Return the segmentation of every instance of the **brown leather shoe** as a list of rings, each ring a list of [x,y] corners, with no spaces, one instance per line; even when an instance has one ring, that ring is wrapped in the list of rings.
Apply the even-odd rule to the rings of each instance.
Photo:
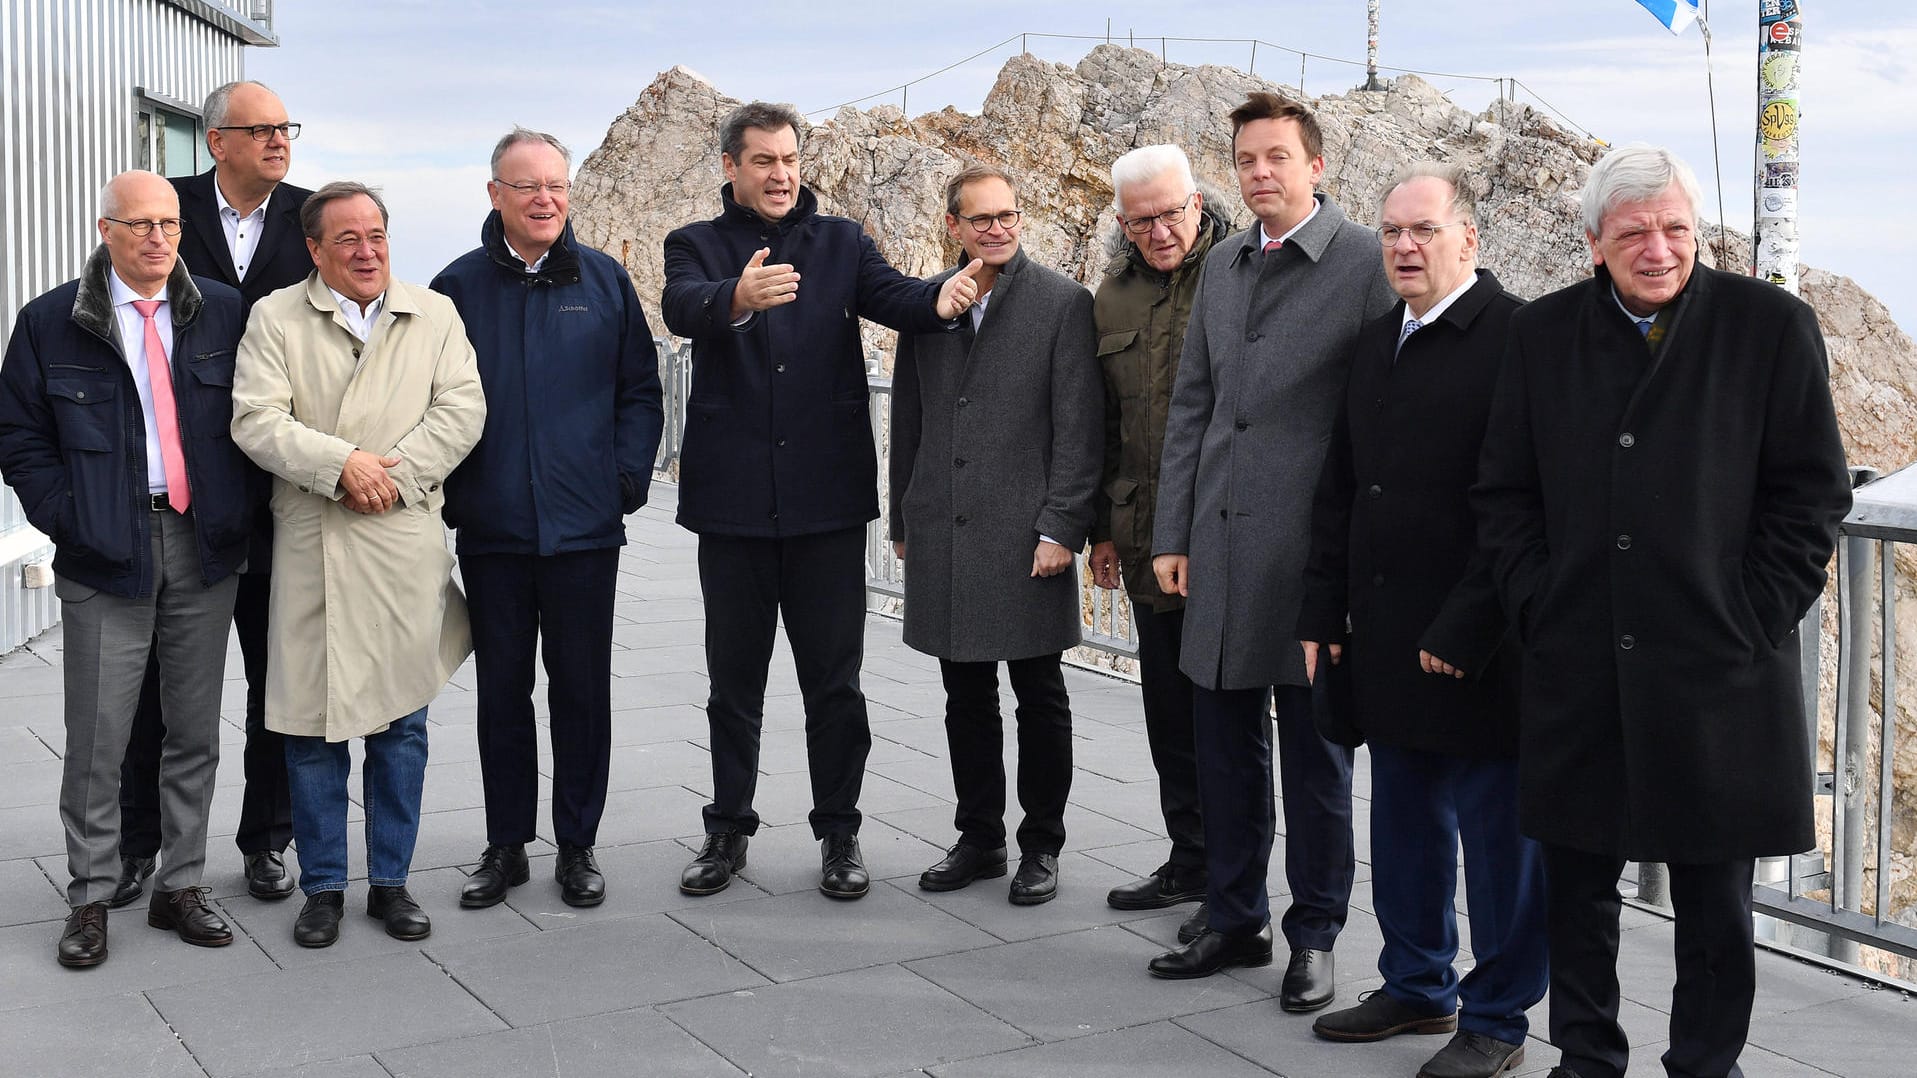
[[[206,905],[205,895],[207,888],[187,887],[171,891],[155,889],[149,906],[148,924],[153,927],[175,931],[183,941],[197,946],[220,947],[232,943],[233,935],[228,925]]]
[[[108,957],[107,928],[108,906],[103,901],[74,907],[66,920],[56,953],[59,964],[72,968],[82,968],[98,965]]]

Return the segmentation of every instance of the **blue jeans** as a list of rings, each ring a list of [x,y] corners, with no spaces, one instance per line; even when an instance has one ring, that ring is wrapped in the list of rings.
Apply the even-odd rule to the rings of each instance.
[[[369,883],[375,886],[404,886],[417,837],[428,743],[426,707],[392,722],[384,731],[366,737],[362,780]],[[347,783],[351,765],[347,742],[289,735],[285,739],[295,842],[297,846],[301,890],[309,896],[324,891],[344,891],[347,886]]]

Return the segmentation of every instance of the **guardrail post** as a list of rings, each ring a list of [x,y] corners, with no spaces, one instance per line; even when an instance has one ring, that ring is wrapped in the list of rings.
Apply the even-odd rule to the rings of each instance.
[[[1840,607],[1841,675],[1847,683],[1835,721],[1833,744],[1833,795],[1831,903],[1833,909],[1860,911],[1866,845],[1862,774],[1867,759],[1870,721],[1870,675],[1872,586],[1879,547],[1888,556],[1892,546],[1864,536],[1845,536],[1840,557],[1842,600]],[[1860,954],[1857,942],[1832,936],[1829,955],[1840,961],[1855,965]],[[1851,468],[1854,489],[1878,477],[1875,468]],[[1895,647],[1894,637],[1885,641],[1886,657]]]

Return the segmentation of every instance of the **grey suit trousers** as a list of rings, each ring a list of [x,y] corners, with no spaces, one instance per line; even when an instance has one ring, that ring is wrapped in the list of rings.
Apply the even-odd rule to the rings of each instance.
[[[227,640],[239,577],[233,575],[210,587],[204,587],[192,516],[167,510],[151,513],[152,562],[157,577],[150,596],[126,599],[62,579],[55,582],[64,624],[64,709],[67,743],[59,806],[68,852],[68,900],[73,906],[110,899],[119,878],[119,776],[151,648],[158,651],[161,708],[166,728],[160,763],[161,850],[155,888],[170,891],[200,884],[219,749],[218,729]]]

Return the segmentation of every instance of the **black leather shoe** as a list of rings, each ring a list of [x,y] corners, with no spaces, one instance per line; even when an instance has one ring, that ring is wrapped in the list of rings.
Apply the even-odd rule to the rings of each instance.
[[[1315,1034],[1326,1039],[1345,1042],[1374,1042],[1402,1033],[1421,1034],[1449,1033],[1457,1029],[1456,1013],[1435,1015],[1410,1007],[1383,990],[1375,990],[1361,994],[1357,1005],[1325,1014],[1315,1021],[1312,1028]]]
[[[107,932],[108,902],[96,902],[74,907],[66,920],[57,946],[56,957],[60,965],[71,968],[83,968],[101,964],[108,957]]]
[[[1177,937],[1180,944],[1188,944],[1210,931],[1208,902],[1202,900],[1196,908],[1179,927]]]
[[[144,881],[154,873],[156,861],[155,857],[123,857],[121,874],[114,893],[106,903],[109,908],[122,908],[137,900],[144,893]]]
[[[1207,875],[1203,869],[1182,869],[1168,862],[1146,877],[1111,889],[1106,900],[1111,908],[1123,910],[1141,910],[1158,909],[1205,898],[1207,890]]]
[[[699,854],[683,870],[679,889],[684,893],[694,895],[705,895],[720,892],[730,885],[732,876],[745,868],[749,836],[736,832],[709,833]]]
[[[248,883],[248,892],[257,899],[265,901],[276,901],[285,899],[293,893],[295,886],[291,874],[286,871],[281,853],[277,851],[261,851],[244,855],[244,870]]]
[[[527,883],[530,877],[528,859],[523,844],[497,845],[489,844],[485,849],[478,867],[462,886],[459,904],[464,908],[486,908],[496,905],[504,899],[509,888]]]
[[[1059,869],[1057,856],[1046,853],[1027,853],[1022,856],[1019,867],[1009,887],[1009,901],[1015,905],[1039,905],[1050,901],[1056,896]]]
[[[431,932],[431,920],[404,886],[391,887],[374,885],[370,887],[366,911],[369,917],[383,921],[386,933],[396,939],[411,941],[427,938]]]
[[[295,942],[302,947],[319,948],[330,946],[337,940],[343,911],[344,891],[331,890],[319,892],[308,897],[294,924],[293,933]]]
[[[1332,951],[1307,948],[1293,950],[1282,984],[1280,1006],[1285,1012],[1300,1013],[1313,1011],[1328,1005],[1335,996],[1335,967]]]
[[[1209,931],[1181,949],[1165,952],[1150,961],[1148,969],[1152,976],[1167,979],[1186,979],[1207,977],[1233,966],[1251,967],[1268,965],[1273,958],[1272,928],[1268,923],[1255,933],[1235,935]]]
[[[869,875],[862,862],[862,855],[856,835],[847,834],[843,835],[835,834],[822,839],[822,876],[819,888],[822,893],[830,897],[842,899],[858,899],[868,893],[870,882]]]
[[[206,947],[221,947],[232,943],[233,935],[229,926],[205,904],[205,887],[187,887],[171,891],[155,890],[149,905],[148,924],[152,927],[175,931],[181,940],[194,945]]]
[[[959,842],[949,849],[946,857],[923,872],[919,878],[918,885],[923,890],[939,892],[961,889],[977,879],[1003,877],[1007,871],[1007,855],[1004,846],[989,850],[964,842]]]
[[[1459,1031],[1445,1047],[1439,1050],[1419,1071],[1417,1078],[1491,1078],[1516,1069],[1524,1062],[1525,1050],[1523,1043],[1511,1043],[1470,1031]]]
[[[572,907],[593,907],[602,903],[605,896],[605,880],[598,868],[592,847],[561,845],[555,867],[555,879],[560,884],[562,901]]]

